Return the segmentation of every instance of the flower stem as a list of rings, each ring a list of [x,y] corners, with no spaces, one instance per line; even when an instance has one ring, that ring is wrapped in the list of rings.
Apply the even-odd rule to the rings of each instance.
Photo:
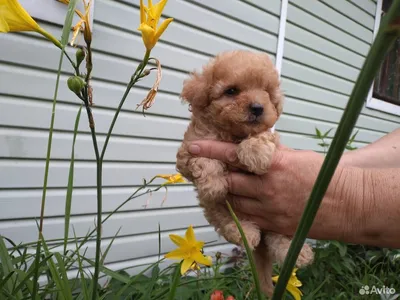
[[[147,64],[150,56],[150,51],[146,51],[145,55],[142,62],[139,64],[129,83],[128,84],[124,94],[121,100],[115,113],[108,132],[103,147],[101,154],[101,160],[103,160],[111,135],[119,114],[126,99],[131,89],[138,80],[140,76]]]
[[[87,84],[85,88],[84,95],[85,102],[92,138],[96,159],[96,169],[97,201],[97,216],[96,239],[95,268],[93,276],[93,285],[92,298],[93,300],[97,299],[97,286],[101,264],[100,260],[101,246],[102,211],[102,166],[106,149],[118,116],[127,97],[133,85],[137,82],[149,59],[150,53],[151,52],[147,51],[142,62],[137,68],[129,83],[116,111],[108,132],[101,154],[99,152],[98,145],[96,137],[94,120],[90,106],[91,102],[90,96],[89,85],[90,76],[92,69],[92,60],[90,44],[87,44],[88,55],[86,63],[87,63],[87,71],[86,82]]]
[[[250,248],[247,240],[243,230],[239,221],[231,206],[229,202],[227,200],[227,205],[230,213],[240,233],[243,243],[245,247],[247,256],[248,256],[249,262],[253,277],[256,290],[257,298],[258,300],[262,300],[263,299],[262,292],[258,275],[254,260],[253,253]]]
[[[369,91],[375,75],[378,71],[387,51],[400,34],[400,30],[395,27],[396,18],[400,18],[400,0],[394,0],[389,11],[383,19],[377,36],[370,49],[352,92],[346,108],[344,112],[329,150],[317,178],[303,214],[283,265],[281,273],[273,294],[273,300],[280,300],[284,294],[289,279],[297,258],[308,234],[324,195],[327,189],[357,120]]]
[[[53,97],[52,110],[49,132],[47,148],[45,167],[43,187],[42,193],[41,206],[39,226],[39,237],[37,243],[35,259],[35,269],[33,281],[33,288],[32,295],[36,297],[37,289],[37,283],[39,275],[39,270],[40,256],[42,236],[45,206],[47,190],[48,179],[50,159],[51,154],[53,131],[55,119],[56,107],[60,78],[63,60],[64,51],[62,51],[60,56],[57,75],[55,89]]]

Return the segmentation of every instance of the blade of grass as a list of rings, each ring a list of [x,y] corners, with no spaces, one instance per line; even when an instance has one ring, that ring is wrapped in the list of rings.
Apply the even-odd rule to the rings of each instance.
[[[177,263],[173,277],[171,286],[170,287],[170,292],[167,299],[170,300],[174,300],[176,292],[178,286],[180,281],[181,275],[180,271],[182,262],[178,264]]]
[[[72,297],[68,282],[67,281],[67,285],[65,285],[65,281],[61,278],[62,269],[60,269],[60,273],[57,269],[57,267],[53,259],[49,259],[48,264],[52,279],[53,279],[58,290],[59,290],[58,295],[59,299],[70,300],[72,300]],[[50,254],[47,244],[45,240],[42,235],[42,242],[44,251],[46,255],[46,256],[50,256],[51,252]],[[57,254],[60,255],[59,253],[55,253],[58,265],[60,263],[58,259],[57,258]],[[59,267],[61,267],[60,264]],[[61,261],[62,263],[62,258]]]
[[[10,272],[4,277],[4,278],[0,280],[0,290],[2,290],[6,284],[8,284],[9,281],[12,276],[13,276],[15,272],[14,270]],[[8,287],[7,289],[9,289]],[[11,284],[12,286],[12,283]]]
[[[103,265],[106,257],[115,239],[119,233],[122,227],[120,227],[117,232],[114,236],[110,242],[101,258],[100,264]]]
[[[26,272],[26,277],[22,280],[20,282],[16,287],[14,291],[15,292],[16,292],[23,288],[23,287],[25,283],[33,274],[35,270],[34,267],[34,265],[31,265],[30,269],[29,267],[27,274]],[[52,253],[51,255],[47,257],[40,261],[39,268],[45,266],[47,262],[53,255]],[[33,294],[33,289],[32,292]]]
[[[126,276],[120,274],[104,266],[100,266],[100,271],[109,276],[115,279],[124,283],[128,283],[130,280],[130,278]],[[83,260],[87,262],[94,267],[95,266],[95,262],[89,259],[78,254],[81,258]]]
[[[160,260],[161,254],[161,230],[160,223],[158,223],[158,260]]]
[[[238,219],[231,206],[228,201],[226,202],[231,215],[239,231],[245,247],[252,273],[258,299],[258,300],[262,300],[263,298],[262,290],[261,289],[259,279],[254,260],[253,253],[250,248],[247,240],[243,230]]]
[[[23,295],[22,296],[22,292],[13,293],[13,288],[16,283],[17,283],[18,279],[16,274],[15,273],[11,258],[7,250],[3,237],[0,236],[0,258],[3,275],[3,276],[7,277],[12,272],[11,279],[9,280],[5,283],[6,287],[6,289],[9,293],[14,295],[17,299],[22,299]]]
[[[387,51],[400,34],[400,29],[398,23],[400,20],[400,0],[394,0],[390,9],[383,19],[377,36],[372,45],[356,82],[345,110],[336,132],[330,148],[319,173],[290,247],[286,258],[283,265],[281,273],[273,294],[273,300],[281,299],[285,292],[286,286],[300,251],[304,243],[325,193],[327,189],[355,125],[376,74],[377,73]]]
[[[164,258],[160,260],[153,264],[152,264],[143,270],[135,276],[129,279],[129,280],[123,288],[119,290],[117,294],[116,293],[116,298],[121,297],[125,291],[137,281],[137,279],[147,271],[153,267],[158,266],[164,259]]]
[[[49,130],[45,167],[43,187],[41,203],[40,221],[39,232],[39,237],[36,249],[35,265],[37,266],[33,281],[33,295],[36,295],[37,291],[37,284],[39,275],[38,272],[38,267],[40,258],[41,238],[41,234],[43,229],[43,225],[45,205],[46,198],[49,169],[51,151],[53,131],[55,119],[56,106],[58,94],[59,84],[63,60],[65,49],[69,39],[69,35],[71,30],[72,21],[75,11],[77,0],[71,0],[69,3],[67,12],[64,23],[61,40],[62,47],[59,62],[56,81],[53,99],[52,108],[52,112]]]
[[[72,146],[69,172],[67,190],[66,196],[65,211],[65,217],[64,240],[64,254],[65,256],[67,249],[66,251],[68,241],[69,231],[70,219],[73,189],[74,171],[75,146],[75,145],[78,128],[82,109],[82,105],[81,105],[78,111],[75,122],[74,129]]]
[[[58,269],[61,279],[63,283],[64,291],[63,289],[63,294],[65,294],[65,298],[67,299],[71,299],[72,300],[72,293],[68,280],[68,275],[67,275],[65,267],[64,262],[60,253],[58,253],[58,252],[54,254],[55,259],[56,258]],[[70,296],[71,294],[71,298]]]
[[[78,271],[80,276],[82,289],[84,299],[87,300],[91,299],[90,298],[89,290],[88,289],[86,285],[85,274],[83,270],[83,266],[82,261],[80,258],[80,255],[77,255],[78,267]],[[75,244],[78,249],[78,244],[77,239],[75,239]],[[76,237],[76,233],[74,229],[74,236]]]

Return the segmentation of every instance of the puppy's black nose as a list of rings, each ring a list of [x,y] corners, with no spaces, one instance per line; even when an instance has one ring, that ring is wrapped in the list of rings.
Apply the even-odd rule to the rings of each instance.
[[[253,115],[257,117],[262,115],[264,110],[264,109],[262,105],[257,103],[254,103],[250,105],[250,111]]]

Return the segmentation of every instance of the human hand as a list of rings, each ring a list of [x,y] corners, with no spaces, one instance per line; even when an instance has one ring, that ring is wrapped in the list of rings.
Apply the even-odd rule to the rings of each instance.
[[[247,173],[245,168],[238,160],[236,154],[237,145],[228,143],[213,141],[195,141],[190,145],[189,150],[192,155],[206,157],[220,160],[230,165],[233,171],[229,173],[227,179],[229,186],[229,200],[238,214],[246,217],[259,225],[261,229],[293,236],[323,161],[323,156],[313,151],[298,151],[281,146],[275,153],[270,167],[267,173],[259,176]],[[328,189],[310,232],[309,236],[315,238],[328,239],[337,237],[341,235],[341,217],[337,215],[338,211],[338,204],[334,200],[333,193],[338,181],[333,177],[331,184],[332,188]],[[336,170],[340,173],[340,167]]]

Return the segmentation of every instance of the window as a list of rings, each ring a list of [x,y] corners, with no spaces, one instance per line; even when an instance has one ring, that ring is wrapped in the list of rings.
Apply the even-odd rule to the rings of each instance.
[[[400,37],[394,44],[387,54],[375,79],[372,90],[372,94],[366,106],[372,108],[398,115],[400,115]],[[393,0],[378,0],[377,7],[376,21],[374,36],[377,32],[378,28],[377,24],[379,24],[382,16],[388,11]]]
[[[28,12],[34,19],[51,23],[63,26],[65,18],[67,11],[67,5],[63,4],[56,0],[18,0],[21,4]],[[90,15],[91,16],[90,22],[93,23],[93,19],[94,5],[95,1],[92,0]],[[78,0],[76,8],[84,12],[82,0]],[[73,26],[79,21],[79,17],[75,15],[73,21]],[[91,30],[93,28],[93,24],[90,24]]]

